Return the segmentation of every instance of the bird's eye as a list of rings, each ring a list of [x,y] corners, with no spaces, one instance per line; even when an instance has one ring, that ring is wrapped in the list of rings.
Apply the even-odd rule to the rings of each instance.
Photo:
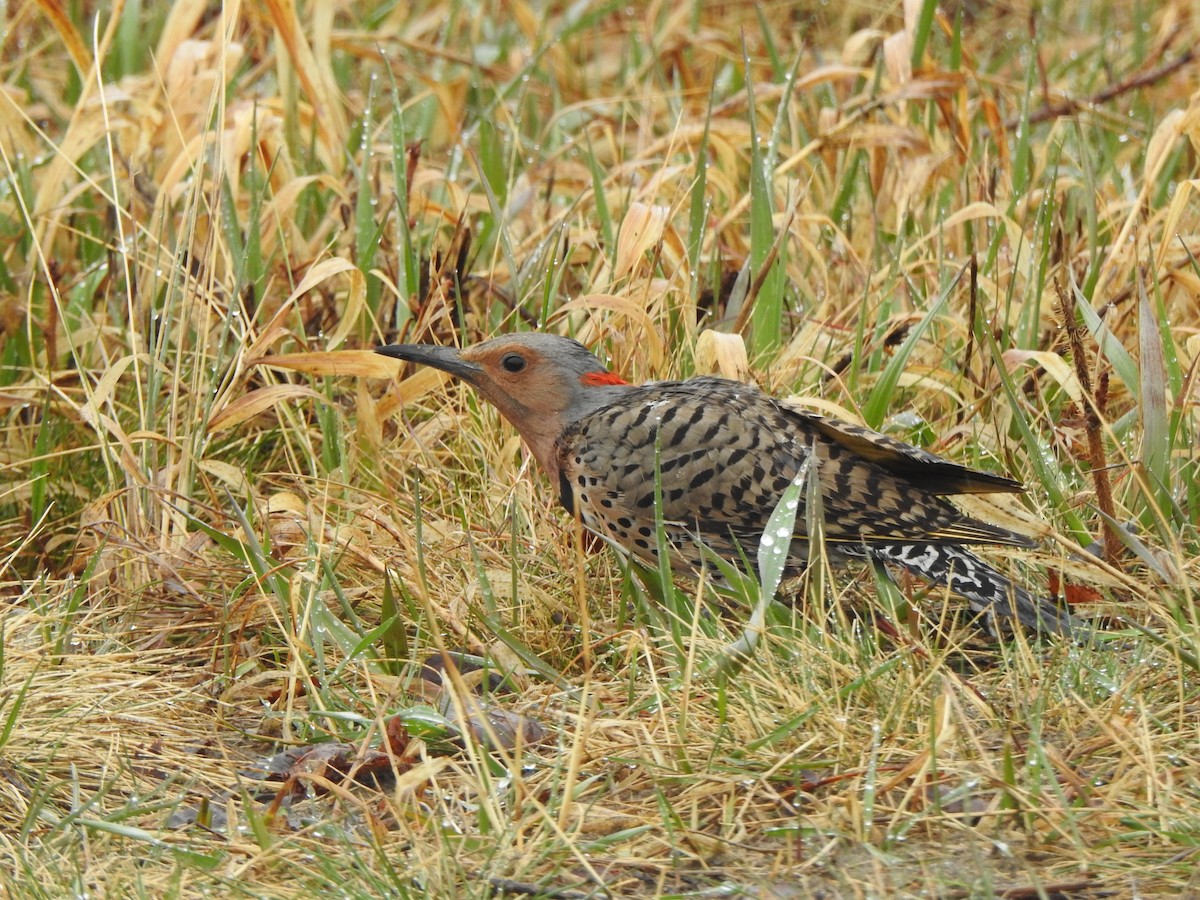
[[[520,373],[526,366],[526,361],[524,357],[515,352],[506,354],[500,360],[501,365],[508,373]]]

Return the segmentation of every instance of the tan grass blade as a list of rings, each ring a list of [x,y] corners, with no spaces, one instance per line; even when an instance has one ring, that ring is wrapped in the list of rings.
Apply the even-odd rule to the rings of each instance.
[[[695,350],[695,361],[698,372],[714,373],[733,380],[744,381],[749,379],[750,369],[745,342],[741,335],[717,332],[711,329],[705,329],[697,338]]]
[[[209,432],[216,433],[227,430],[245,422],[284,402],[298,400],[326,403],[328,399],[307,386],[284,384],[259,388],[239,397],[217,411],[209,421]]]
[[[61,0],[37,0],[37,4],[53,26],[71,56],[81,80],[92,67],[92,57],[79,33],[72,22],[71,15]],[[119,10],[123,3],[118,2],[114,17],[119,14]]]

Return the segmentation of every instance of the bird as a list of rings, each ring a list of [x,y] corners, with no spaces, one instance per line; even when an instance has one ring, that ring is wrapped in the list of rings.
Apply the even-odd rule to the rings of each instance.
[[[1013,493],[1025,490],[1019,481],[956,463],[868,428],[786,404],[750,384],[712,376],[631,385],[609,369],[586,346],[570,338],[538,331],[502,335],[462,349],[435,344],[391,344],[375,348],[384,356],[441,370],[468,384],[513,424],[557,492],[561,505],[587,528],[653,568],[658,562],[657,528],[663,528],[671,564],[698,572],[706,563],[706,549],[735,563],[754,558],[768,521],[783,492],[805,471],[814,472],[820,497],[821,537],[831,562],[874,561],[889,571],[901,570],[960,597],[989,624],[997,618],[1048,634],[1071,636],[1075,620],[1069,613],[1012,581],[965,546],[975,544],[1022,548],[1035,546],[1026,536],[964,514],[945,498],[954,494]],[[785,575],[800,574],[810,561],[804,491],[787,553]]]

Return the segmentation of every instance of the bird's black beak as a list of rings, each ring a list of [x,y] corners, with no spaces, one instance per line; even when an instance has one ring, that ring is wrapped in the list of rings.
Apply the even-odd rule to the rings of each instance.
[[[460,352],[452,347],[423,344],[393,344],[375,348],[375,352],[388,357],[429,366],[461,378],[469,383],[473,383],[483,371],[481,367],[462,358]]]

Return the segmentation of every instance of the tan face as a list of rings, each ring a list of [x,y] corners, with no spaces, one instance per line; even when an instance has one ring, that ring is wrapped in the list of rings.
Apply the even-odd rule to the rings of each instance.
[[[460,350],[445,346],[423,345],[391,345],[377,350],[384,355],[441,369],[467,382],[517,428],[541,464],[554,476],[554,443],[567,426],[600,403],[607,392],[597,389],[626,384],[621,379],[608,372],[598,360],[581,345],[568,339],[545,334],[526,333],[497,338]]]
[[[463,361],[480,367],[494,384],[511,394],[522,389],[542,389],[550,384],[562,385],[568,394],[579,387],[591,387],[627,384],[620,377],[604,370],[594,358],[586,356],[587,371],[582,371],[559,358],[548,358],[544,352],[519,340],[499,338],[464,349],[461,354]]]
[[[538,350],[513,341],[498,339],[465,350],[462,354],[463,361],[477,368],[478,372],[469,382],[510,421],[515,425],[534,449],[541,452],[547,436],[561,433],[563,413],[570,407],[578,385],[569,383],[576,377],[565,371],[561,365]]]
[[[514,394],[545,378],[546,361],[540,352],[512,341],[497,339],[473,346],[462,351],[461,359],[482,369],[484,377],[502,391]]]

